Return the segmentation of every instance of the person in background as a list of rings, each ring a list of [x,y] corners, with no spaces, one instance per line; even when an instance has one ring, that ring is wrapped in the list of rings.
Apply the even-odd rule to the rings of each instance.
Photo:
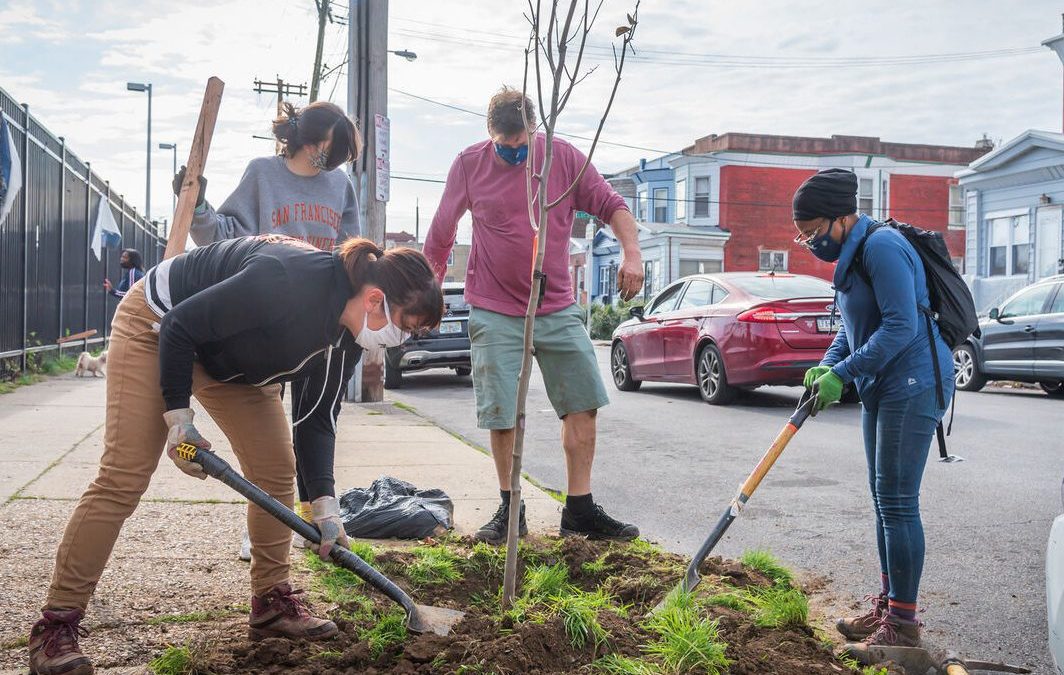
[[[476,539],[499,544],[506,538],[518,382],[523,356],[524,319],[529,301],[534,246],[526,186],[526,161],[533,154],[538,167],[543,160],[547,139],[537,132],[533,103],[519,91],[506,86],[491,98],[487,113],[488,138],[462,151],[451,167],[440,203],[426,238],[424,252],[442,283],[446,273],[448,256],[455,242],[458,222],[467,211],[472,213],[473,237],[466,280],[466,300],[472,307],[468,320],[478,426],[489,430],[502,501],[495,515],[475,533]],[[591,476],[595,451],[597,410],[609,403],[591,340],[584,328],[583,310],[575,303],[568,267],[572,217],[575,210],[585,211],[610,224],[624,252],[618,272],[620,295],[628,300],[643,288],[643,271],[635,221],[626,204],[578,149],[555,137],[548,193],[553,200],[575,182],[577,187],[550,213],[540,235],[546,238],[544,293],[535,319],[534,336],[535,354],[552,407],[562,421],[561,440],[567,467],[567,495],[559,533],[599,539],[634,539],[639,533],[637,526],[611,518],[592,498]],[[527,532],[523,506],[519,515],[521,534]]]
[[[120,263],[123,273],[117,287],[114,287],[109,279],[105,279],[103,283],[106,292],[119,299],[123,298],[136,281],[142,278],[145,274],[141,252],[129,247],[121,252]]]
[[[863,641],[864,645],[919,647],[921,624],[917,618],[917,597],[924,564],[925,542],[919,507],[919,491],[930,445],[946,407],[938,401],[936,384],[940,381],[945,401],[950,401],[954,387],[952,353],[940,336],[937,324],[925,317],[930,305],[924,266],[919,255],[903,234],[857,211],[857,176],[846,169],[829,169],[813,175],[800,186],[793,198],[793,220],[798,232],[795,242],[807,248],[817,259],[836,264],[833,280],[843,323],[820,364],[806,372],[805,385],[816,390],[816,411],[840,400],[844,384],[855,383],[862,399],[864,448],[875,518],[881,589],[867,614],[837,620],[837,629],[850,641]],[[937,368],[930,344],[936,339]]]
[[[190,235],[195,243],[202,246],[215,241],[253,234],[281,234],[302,240],[321,250],[329,251],[345,240],[360,234],[358,201],[353,186],[343,167],[361,154],[361,138],[357,126],[341,108],[330,102],[319,101],[299,110],[286,102],[282,115],[273,122],[273,134],[282,147],[281,154],[252,159],[236,188],[216,210],[205,198],[207,180],[201,177]],[[309,518],[307,492],[298,460],[300,446],[323,431],[308,421],[296,424],[293,434],[297,457],[298,512]],[[293,421],[298,423],[314,400],[308,400],[304,381],[295,381],[289,386]],[[240,548],[240,559],[250,560],[250,541],[245,531]],[[172,182],[177,195],[186,174],[183,166]],[[338,398],[334,405],[332,425],[338,417],[341,403]],[[345,383],[349,380],[356,364],[350,363]],[[296,536],[296,546],[302,545],[302,538]]]

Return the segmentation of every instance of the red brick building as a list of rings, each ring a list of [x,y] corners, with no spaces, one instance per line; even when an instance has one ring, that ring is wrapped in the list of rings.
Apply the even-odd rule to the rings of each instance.
[[[952,175],[991,149],[986,142],[964,147],[884,142],[875,137],[837,136],[825,138],[728,133],[701,138],[683,151],[653,160],[642,160],[639,166],[610,178],[618,187],[635,185],[632,208],[640,222],[668,223],[694,231],[728,233],[721,256],[707,256],[699,267],[706,270],[741,271],[778,269],[830,278],[834,266],[820,262],[792,243],[795,233],[791,217],[791,199],[796,188],[817,170],[834,167],[850,168],[859,176],[859,211],[881,220],[890,217],[946,233],[947,242],[958,263],[963,265],[965,237],[962,200]],[[665,268],[678,271],[665,284],[693,265],[682,256]]]

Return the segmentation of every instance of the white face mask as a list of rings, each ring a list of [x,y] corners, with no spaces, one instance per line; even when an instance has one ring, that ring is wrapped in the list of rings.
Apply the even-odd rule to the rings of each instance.
[[[366,350],[374,351],[401,346],[411,335],[403,331],[396,325],[392,321],[386,297],[382,302],[387,323],[384,327],[376,330],[369,328],[368,323],[369,312],[366,313],[363,327],[355,338],[356,342]]]

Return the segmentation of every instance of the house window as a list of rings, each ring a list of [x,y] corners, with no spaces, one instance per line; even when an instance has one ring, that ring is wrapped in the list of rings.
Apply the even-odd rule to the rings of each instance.
[[[667,223],[668,219],[667,215],[668,211],[668,188],[655,188],[653,192],[654,206],[654,223]]]
[[[858,210],[859,212],[871,215],[873,210],[873,180],[869,178],[861,178],[859,182],[859,191]]]
[[[605,264],[599,268],[599,296],[612,296],[613,292],[613,275],[610,273],[617,268],[612,268],[609,264]]]
[[[963,189],[958,185],[950,185],[949,190],[949,212],[948,229],[952,229],[961,230],[965,229],[965,219],[964,198]]]
[[[965,273],[964,268],[964,264],[965,260],[963,256],[952,256],[951,260],[954,267],[958,273],[963,275]]]
[[[694,206],[694,218],[700,218],[709,217],[710,191],[710,177],[695,177],[695,183]]]
[[[448,267],[452,267],[454,264],[454,253],[453,249],[449,252],[448,256],[447,261],[446,263]]]
[[[646,202],[647,194],[645,190],[644,190],[637,193],[636,200],[636,212],[635,216],[637,221],[645,222],[646,218]]]
[[[697,274],[702,274],[722,272],[722,261],[718,260],[679,260],[679,272],[681,277]]]
[[[780,272],[786,272],[788,267],[788,251],[766,250],[759,251],[759,271]]]
[[[643,292],[644,298],[649,299],[653,294],[658,289],[660,285],[656,283],[660,269],[660,260],[644,261],[644,285]]]
[[[988,276],[1027,275],[1029,267],[1030,231],[1028,215],[992,219],[988,221],[989,257]]]
[[[676,181],[676,205],[675,209],[677,221],[684,221],[686,218],[686,202],[687,198],[686,179],[680,179]]]

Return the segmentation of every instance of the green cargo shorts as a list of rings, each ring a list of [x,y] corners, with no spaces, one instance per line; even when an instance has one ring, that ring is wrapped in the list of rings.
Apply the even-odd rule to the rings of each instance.
[[[595,410],[608,404],[609,400],[600,372],[592,343],[584,327],[582,309],[574,304],[564,310],[536,318],[533,337],[535,354],[550,402],[559,418],[574,413]],[[515,426],[517,392],[522,360],[524,317],[513,317],[478,308],[472,308],[468,320],[474,388],[479,429],[509,429]]]

